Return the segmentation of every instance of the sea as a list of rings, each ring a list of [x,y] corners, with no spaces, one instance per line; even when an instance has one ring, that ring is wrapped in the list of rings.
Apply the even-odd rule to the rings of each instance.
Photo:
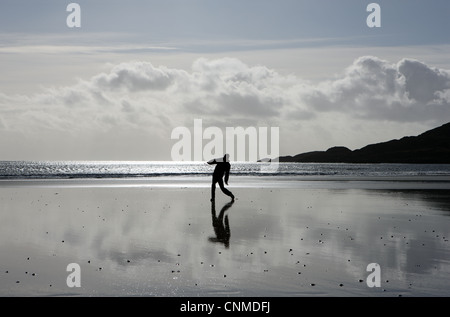
[[[204,162],[138,161],[0,161],[0,180],[29,179],[91,179],[152,178],[178,176],[204,176],[211,175],[215,165],[209,165]],[[304,177],[390,177],[394,178],[405,177],[450,176],[450,164],[360,164],[338,163],[276,163],[276,166],[268,163],[232,162],[230,174],[234,176],[275,176],[279,178],[287,178],[295,176]]]

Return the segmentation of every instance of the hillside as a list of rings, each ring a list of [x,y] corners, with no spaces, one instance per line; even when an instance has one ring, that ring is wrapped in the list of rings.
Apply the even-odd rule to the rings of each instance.
[[[352,151],[345,147],[333,147],[325,151],[317,151],[304,153],[293,156],[284,156],[278,158],[280,162],[325,162],[336,163],[338,162],[345,163],[441,163],[450,164],[450,122],[441,126],[423,133],[417,136],[410,136],[395,140],[391,140],[386,142],[368,145],[360,149]]]

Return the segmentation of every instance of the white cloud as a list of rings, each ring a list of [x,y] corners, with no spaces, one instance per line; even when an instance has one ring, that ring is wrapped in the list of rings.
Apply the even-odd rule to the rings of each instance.
[[[88,159],[103,159],[113,157],[117,159],[170,159],[170,132],[177,126],[192,125],[194,118],[202,118],[204,123],[221,126],[254,125],[275,125],[281,127],[282,151],[294,154],[289,149],[298,144],[299,131],[311,137],[303,144],[320,149],[331,142],[359,144],[363,145],[370,141],[359,139],[374,132],[360,130],[355,138],[359,141],[352,143],[348,126],[369,126],[376,130],[376,123],[383,122],[385,131],[404,133],[399,124],[410,127],[409,123],[426,122],[430,127],[450,118],[450,74],[449,70],[434,68],[415,60],[404,59],[394,64],[374,57],[367,56],[356,59],[340,76],[313,85],[295,76],[281,74],[262,65],[250,66],[237,59],[227,58],[209,60],[202,58],[195,61],[189,71],[140,61],[117,64],[109,72],[98,74],[87,80],[80,80],[76,85],[48,89],[34,96],[0,94],[0,128],[19,140],[15,143],[8,141],[9,153],[25,153],[24,147],[28,144],[41,144],[46,160],[61,152],[68,154],[64,159],[71,159],[75,150]],[[98,155],[92,156],[92,149],[100,147],[103,152],[95,151]],[[6,142],[5,133],[0,141]],[[31,158],[37,152],[29,152]],[[144,144],[149,150],[143,150]]]
[[[123,90],[132,92],[139,91],[164,90],[175,83],[175,81],[180,80],[184,77],[184,71],[177,70],[168,68],[163,66],[159,67],[154,67],[151,63],[139,62],[132,63],[126,63],[115,66],[109,74],[101,74],[96,76],[91,80],[91,84],[99,89],[112,91]]]
[[[443,116],[450,117],[450,104],[447,97],[447,92],[450,86],[450,71],[434,68],[415,60],[404,59],[395,64],[391,64],[375,57],[366,56],[357,59],[345,72],[340,78],[322,83],[309,91],[303,96],[306,103],[318,111],[346,111],[352,116],[375,120],[385,120],[399,122],[409,122],[429,120],[438,122]]]

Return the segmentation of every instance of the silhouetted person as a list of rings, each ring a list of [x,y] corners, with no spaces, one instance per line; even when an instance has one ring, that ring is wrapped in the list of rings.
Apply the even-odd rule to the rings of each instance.
[[[225,216],[225,212],[233,205],[234,201],[231,201],[223,206],[220,212],[218,217],[216,216],[215,203],[213,200],[211,204],[212,223],[216,237],[210,237],[208,241],[215,242],[222,242],[227,249],[229,247],[230,233],[230,229],[229,224],[228,215]]]
[[[214,170],[213,174],[211,192],[211,201],[215,201],[215,195],[216,183],[218,183],[223,193],[231,197],[233,201],[235,197],[229,190],[224,187],[224,183],[223,179],[225,176],[225,184],[228,185],[229,174],[231,166],[228,161],[229,155],[225,154],[223,158],[210,160],[210,161],[206,162],[211,165],[216,164],[215,170]]]

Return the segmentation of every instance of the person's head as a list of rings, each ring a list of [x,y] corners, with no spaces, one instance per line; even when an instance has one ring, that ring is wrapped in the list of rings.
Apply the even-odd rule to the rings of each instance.
[[[223,158],[223,160],[224,162],[228,162],[229,160],[229,154],[225,154]]]

